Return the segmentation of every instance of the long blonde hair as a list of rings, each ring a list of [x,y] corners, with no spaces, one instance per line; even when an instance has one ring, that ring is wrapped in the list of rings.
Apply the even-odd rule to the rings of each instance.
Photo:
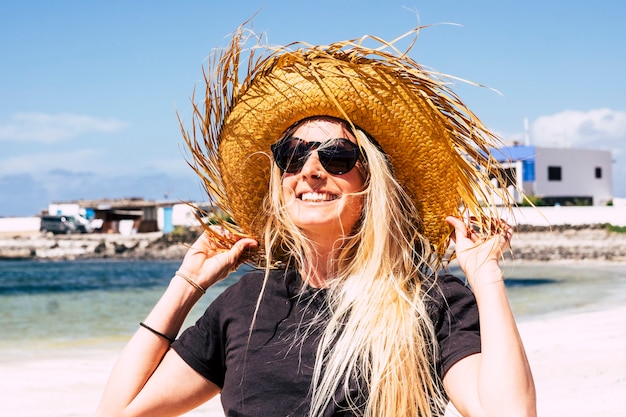
[[[321,416],[338,391],[349,390],[350,382],[357,381],[367,399],[364,410],[362,404],[348,404],[358,416],[437,416],[444,406],[442,388],[436,372],[437,345],[433,326],[426,310],[424,280],[435,268],[437,258],[422,234],[421,222],[414,204],[394,178],[385,154],[360,130],[351,128],[349,122],[340,122],[354,133],[366,159],[357,167],[364,170],[367,178],[364,190],[364,201],[361,218],[354,230],[341,241],[333,269],[337,274],[329,281],[327,311],[318,313],[325,326],[317,351],[311,391],[312,397],[310,416]],[[288,255],[289,267],[304,269],[314,256],[314,247],[289,218],[283,201],[280,170],[274,167],[266,204],[268,216],[264,237],[267,257]]]

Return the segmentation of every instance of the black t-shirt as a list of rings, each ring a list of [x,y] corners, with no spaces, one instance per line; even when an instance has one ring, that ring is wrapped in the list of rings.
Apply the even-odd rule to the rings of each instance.
[[[310,288],[302,289],[301,279],[297,271],[275,271],[270,274],[261,302],[257,305],[263,281],[263,272],[254,272],[246,275],[223,292],[209,307],[195,325],[184,331],[172,347],[194,370],[220,387],[222,404],[227,416],[274,416],[306,416],[310,405],[310,388],[317,347],[322,330],[319,326],[308,326],[324,302],[325,290]],[[477,307],[471,291],[458,279],[450,275],[438,276],[438,286],[430,290],[427,308],[436,330],[440,356],[436,367],[441,376],[458,360],[481,351]],[[346,410],[347,400],[341,391],[330,404],[323,416],[354,416]],[[356,388],[351,394],[350,400],[363,403]],[[249,331],[254,317],[253,332]]]

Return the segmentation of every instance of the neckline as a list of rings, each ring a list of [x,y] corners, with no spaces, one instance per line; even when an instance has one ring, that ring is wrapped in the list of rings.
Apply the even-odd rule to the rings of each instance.
[[[300,272],[294,269],[285,271],[285,277],[288,293],[290,297],[298,296],[302,296],[306,298],[317,295],[318,294],[327,291],[327,288],[322,288],[314,287],[306,283],[302,278]]]

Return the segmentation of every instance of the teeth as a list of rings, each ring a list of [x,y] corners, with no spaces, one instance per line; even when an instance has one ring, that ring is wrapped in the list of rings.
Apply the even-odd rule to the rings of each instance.
[[[330,194],[324,193],[308,192],[310,193],[303,193],[301,196],[301,200],[305,201],[316,202],[325,201],[329,201],[333,200],[337,197],[335,196]]]

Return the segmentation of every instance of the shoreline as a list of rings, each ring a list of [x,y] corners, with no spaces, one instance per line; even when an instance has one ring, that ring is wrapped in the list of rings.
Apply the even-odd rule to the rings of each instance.
[[[192,227],[177,233],[165,234],[158,232],[126,235],[114,234],[52,235],[43,235],[39,232],[21,233],[0,233],[0,259],[11,260],[62,260],[85,259],[129,259],[148,260],[152,259],[175,260],[182,259],[188,247],[202,232],[200,228]],[[611,232],[603,225],[556,226],[552,227],[518,225],[509,251],[504,255],[504,260],[512,263],[533,261],[546,262],[573,261],[586,261],[626,262],[626,233]]]

